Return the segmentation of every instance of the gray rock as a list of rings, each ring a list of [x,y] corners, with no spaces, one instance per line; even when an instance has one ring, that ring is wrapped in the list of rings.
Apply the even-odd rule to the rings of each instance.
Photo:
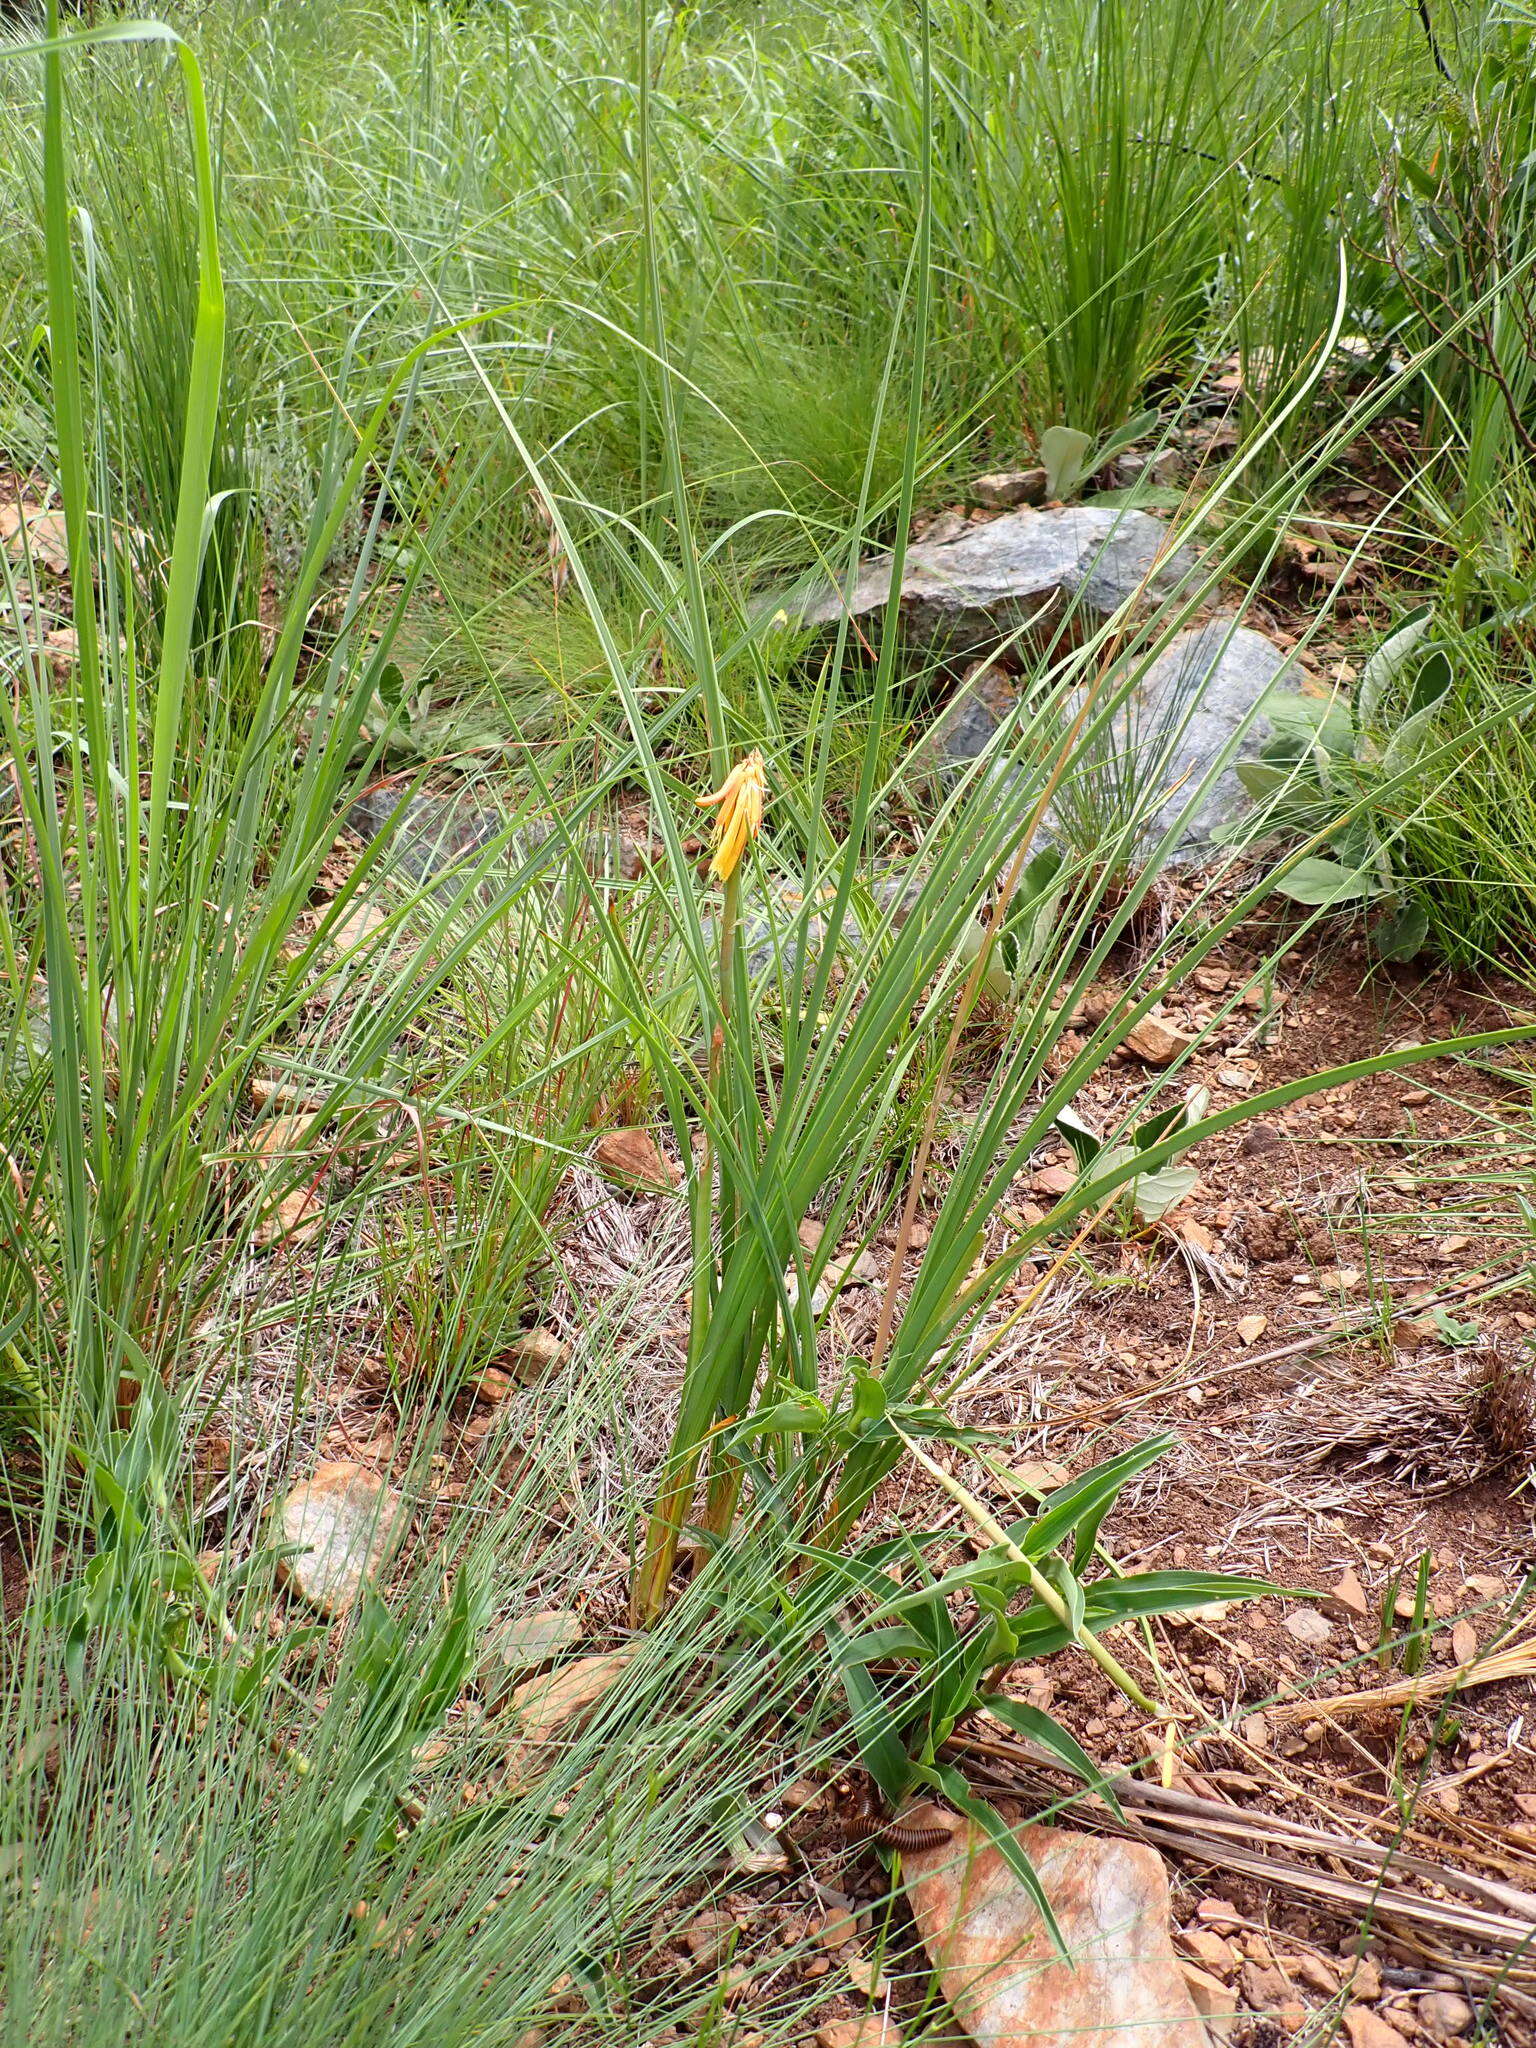
[[[962,537],[971,531],[973,523],[962,507],[949,507],[939,511],[924,527],[915,522],[911,538],[931,547],[949,543]]]
[[[1196,557],[1188,548],[1173,548],[1164,522],[1141,510],[1086,505],[1042,510],[1021,509],[969,527],[959,538],[942,542],[920,541],[907,550],[899,607],[904,631],[915,646],[954,655],[977,653],[1024,629],[1037,634],[1054,632],[1075,608],[1103,617],[1129,602],[1166,596],[1196,569]],[[846,610],[856,621],[875,622],[887,604],[891,557],[881,555],[861,566],[845,604],[843,592],[823,578],[797,591],[787,605],[805,625],[834,626]]]
[[[788,883],[772,883],[767,900],[745,907],[738,931],[738,943],[744,951],[749,976],[758,980],[776,966],[787,972],[798,946],[803,948],[804,972],[812,973],[825,945],[827,933],[826,911],[834,905],[837,887],[836,876],[829,876],[821,885],[814,905]],[[920,871],[904,863],[893,863],[869,876],[860,894],[882,916],[888,909],[897,927],[904,922],[926,879]],[[864,943],[858,897],[850,906],[842,928],[840,950],[856,949]],[[703,921],[706,932],[714,933],[714,919],[707,915]]]
[[[297,1548],[281,1561],[280,1572],[292,1590],[327,1615],[342,1616],[355,1604],[364,1584],[376,1578],[400,1532],[403,1519],[400,1499],[369,1469],[345,1460],[319,1463],[308,1481],[294,1488],[276,1509],[279,1543]]]
[[[1186,857],[1209,851],[1216,831],[1244,811],[1248,801],[1234,770],[1237,759],[1253,758],[1271,728],[1257,708],[1287,666],[1288,657],[1262,635],[1225,616],[1177,637],[1153,664],[1107,732],[1086,752],[1080,769],[1065,786],[1057,806],[1059,827],[1096,823],[1112,830],[1132,805],[1140,812],[1139,845],[1149,849],[1174,825],[1230,748],[1231,760],[1209,784],[1180,828],[1176,850]]]
[[[505,821],[496,811],[475,804],[467,794],[448,797],[424,789],[407,797],[392,783],[368,791],[353,804],[347,815],[348,826],[366,841],[387,837],[386,863],[391,870],[418,884],[435,880],[461,862],[471,861],[504,829]]]
[[[921,783],[943,786],[968,764],[981,758],[1021,699],[1015,681],[998,668],[983,662],[973,666],[955,689],[936,721],[908,758],[907,771]]]
[[[1287,667],[1288,657],[1260,634],[1225,616],[1178,636],[1148,670],[1134,694],[1104,732],[1088,745],[1063,781],[1051,814],[1052,835],[1071,844],[1091,845],[1116,828],[1133,807],[1143,814],[1138,843],[1149,848],[1169,829],[1230,747],[1233,757],[1210,784],[1181,828],[1174,853],[1187,859],[1209,851],[1218,828],[1241,814],[1248,802],[1235,773],[1236,761],[1252,757],[1269,733],[1269,723],[1256,709]],[[953,773],[981,758],[1000,733],[1014,703],[1009,687],[994,671],[978,670],[966,679],[913,763],[923,773]],[[1020,782],[1002,757],[996,773],[1005,784]],[[1033,800],[1039,777],[1018,791],[1020,801]]]
[[[1153,451],[1129,451],[1117,457],[1113,465],[1113,481],[1118,488],[1130,488],[1142,483],[1164,488],[1177,482],[1181,457],[1177,449],[1166,448]]]
[[[477,801],[470,788],[444,793],[428,789],[403,797],[399,787],[387,783],[360,796],[347,813],[347,825],[364,840],[386,839],[382,862],[385,870],[417,885],[438,884],[450,895],[509,824],[503,812]],[[488,880],[559,880],[572,849],[553,819],[534,819],[512,830]],[[633,879],[639,869],[641,851],[629,836],[617,830],[593,830],[580,835],[574,846],[590,874]]]

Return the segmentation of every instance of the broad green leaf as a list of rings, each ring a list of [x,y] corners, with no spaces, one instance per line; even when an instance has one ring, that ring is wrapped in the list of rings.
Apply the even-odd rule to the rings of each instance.
[[[838,1661],[867,1664],[889,1658],[902,1657],[925,1659],[930,1653],[930,1644],[916,1630],[895,1626],[867,1630],[846,1640],[838,1653]]]
[[[735,1431],[730,1433],[733,1442],[745,1442],[759,1436],[814,1432],[824,1429],[830,1420],[826,1406],[810,1396],[797,1400],[786,1400],[745,1418]]]
[[[993,1662],[994,1632],[990,1624],[973,1629],[964,1639],[961,1656],[941,1668],[936,1678],[930,1717],[930,1744],[934,1749],[948,1739],[959,1720],[974,1709],[980,1681]]]
[[[865,1666],[851,1663],[839,1663],[839,1673],[849,1705],[851,1726],[863,1762],[893,1810],[898,1807],[906,1795],[912,1776],[911,1763],[890,1707]],[[841,1648],[842,1632],[829,1620],[824,1631],[835,1655]]]
[[[977,1557],[950,1568],[929,1587],[914,1591],[903,1589],[884,1604],[881,1611],[894,1614],[911,1614],[936,1593],[945,1597],[983,1584],[1005,1594],[1030,1582],[1030,1567],[1015,1560],[1000,1546],[991,1546]]]
[[[1420,670],[1411,694],[1408,709],[1414,713],[1438,704],[1449,690],[1454,678],[1454,671],[1449,657],[1443,649],[1436,649],[1427,657]]]
[[[1138,481],[1130,486],[1095,493],[1094,504],[1108,508],[1123,507],[1170,511],[1181,511],[1188,505],[1187,493],[1175,488]]]
[[[1294,782],[1294,764],[1287,766],[1262,760],[1251,760],[1237,763],[1235,767],[1237,778],[1248,795],[1256,802],[1261,802],[1279,793]]]
[[[1170,1571],[1095,1580],[1086,1587],[1086,1624],[1096,1633],[1123,1620],[1179,1612],[1217,1600],[1272,1596],[1281,1589],[1264,1580],[1218,1574]]]
[[[1088,1516],[1101,1515],[1128,1482],[1173,1447],[1173,1438],[1163,1433],[1095,1467],[1047,1496],[1035,1518],[1018,1522],[1009,1529],[1010,1537],[1026,1555],[1037,1560],[1057,1548]]]
[[[1373,931],[1372,940],[1378,956],[1387,961],[1407,961],[1415,958],[1423,948],[1429,933],[1429,916],[1423,905],[1414,900],[1382,920]]]
[[[1338,758],[1347,758],[1354,751],[1354,723],[1347,705],[1339,697],[1319,698],[1307,697],[1281,686],[1272,688],[1261,701],[1261,712],[1269,721],[1275,736],[1262,751],[1270,759],[1270,749],[1285,740],[1300,743],[1315,756],[1318,750]]]
[[[1134,1139],[1136,1150],[1143,1150],[1183,1125],[1195,1122],[1207,1112],[1210,1100],[1209,1088],[1197,1087],[1189,1091],[1182,1102],[1169,1109],[1157,1113],[1135,1128]]]
[[[1103,1147],[1103,1139],[1069,1106],[1060,1111],[1055,1120],[1055,1128],[1067,1141],[1075,1154],[1080,1172],[1092,1167]]]
[[[1346,867],[1337,862],[1317,857],[1310,857],[1301,861],[1282,879],[1274,885],[1277,892],[1305,906],[1319,907],[1364,899],[1380,892],[1382,884],[1375,875]]]
[[[1427,749],[1438,713],[1438,701],[1432,701],[1403,721],[1387,743],[1382,756],[1381,768],[1384,776],[1390,778],[1406,773]]]
[[[1441,198],[1441,185],[1436,176],[1414,158],[1399,153],[1395,161],[1406,183],[1411,186],[1420,198],[1433,203]]]
[[[1408,613],[1396,629],[1388,635],[1367,661],[1360,675],[1357,691],[1357,714],[1360,725],[1368,730],[1378,723],[1382,696],[1401,673],[1414,650],[1430,629],[1434,607],[1424,604]]]
[[[1149,409],[1138,414],[1107,434],[1093,450],[1092,459],[1095,473],[1113,460],[1116,455],[1138,442],[1159,433],[1162,419],[1157,411]]]
[[[1086,462],[1092,445],[1091,436],[1076,429],[1059,425],[1047,429],[1040,437],[1038,450],[1041,464],[1046,471],[1046,494],[1049,499],[1067,499],[1084,479]]]
[[[1157,1171],[1140,1177],[1131,1183],[1131,1201],[1137,1215],[1146,1223],[1157,1223],[1173,1208],[1188,1197],[1200,1180],[1200,1169],[1190,1166],[1168,1165]]]
[[[852,1372],[852,1421],[858,1425],[883,1419],[886,1412],[886,1398],[884,1389],[879,1379],[865,1368],[855,1367]]]
[[[1041,1574],[1061,1596],[1067,1609],[1067,1620],[1075,1634],[1085,1626],[1086,1592],[1074,1570],[1059,1553],[1053,1553],[1040,1561]],[[1080,1558],[1086,1563],[1091,1556],[1098,1524],[1085,1518],[1078,1528],[1074,1554],[1074,1564]]]

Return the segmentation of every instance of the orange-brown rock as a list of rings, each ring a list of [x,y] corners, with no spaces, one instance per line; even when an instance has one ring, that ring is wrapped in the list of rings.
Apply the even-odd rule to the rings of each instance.
[[[1052,1905],[1068,1954],[1064,1959],[1054,1946],[1034,1901],[987,1836],[971,1824],[962,1822],[946,1846],[904,1858],[914,1915],[946,1998],[980,2048],[1036,2048],[1043,2040],[1071,2040],[1076,2048],[1206,2048],[1207,2036],[1169,1937],[1169,1887],[1161,1857],[1148,1846],[1033,1824],[1013,1830]],[[955,1818],[934,1808],[913,1813],[913,1824]]]

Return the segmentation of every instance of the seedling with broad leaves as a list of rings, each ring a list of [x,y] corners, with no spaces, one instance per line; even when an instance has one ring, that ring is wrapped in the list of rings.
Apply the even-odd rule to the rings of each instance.
[[[1374,652],[1362,671],[1353,707],[1340,697],[1312,697],[1287,689],[1274,692],[1264,705],[1272,731],[1255,761],[1238,764],[1236,773],[1257,807],[1259,829],[1291,839],[1316,840],[1329,850],[1294,862],[1276,884],[1277,892],[1308,908],[1371,907],[1387,912],[1372,928],[1373,948],[1385,960],[1408,960],[1419,952],[1428,934],[1428,912],[1406,890],[1393,853],[1402,831],[1390,797],[1418,770],[1433,744],[1435,722],[1454,678],[1450,659],[1442,647],[1420,648],[1435,626],[1432,606],[1423,606],[1408,615]],[[1253,818],[1222,831],[1231,840],[1254,832]]]
[[[1135,1126],[1128,1138],[1104,1139],[1070,1105],[1056,1117],[1056,1128],[1071,1146],[1078,1165],[1078,1193],[1083,1203],[1092,1204],[1094,1183],[1186,1129],[1199,1123],[1210,1107],[1210,1090],[1202,1086],[1190,1089],[1183,1102],[1155,1113]],[[1198,1169],[1177,1163],[1181,1156],[1176,1150],[1160,1165],[1123,1184],[1110,1198],[1123,1225],[1155,1224],[1192,1193],[1199,1180]]]

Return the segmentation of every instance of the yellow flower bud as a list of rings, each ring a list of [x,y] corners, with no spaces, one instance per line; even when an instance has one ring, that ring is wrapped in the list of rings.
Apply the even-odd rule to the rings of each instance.
[[[736,870],[748,844],[758,836],[762,822],[766,792],[763,756],[755,748],[731,770],[720,789],[695,801],[701,806],[719,806],[714,832],[714,850],[710,871],[718,880],[726,881]]]

